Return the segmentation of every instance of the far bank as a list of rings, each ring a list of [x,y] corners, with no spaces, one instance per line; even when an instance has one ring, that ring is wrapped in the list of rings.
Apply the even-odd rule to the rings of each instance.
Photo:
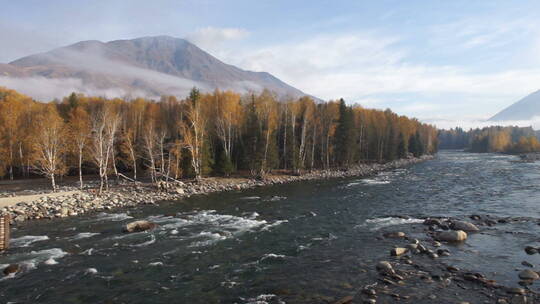
[[[156,184],[138,182],[134,183],[121,181],[116,185],[112,186],[110,190],[99,195],[97,189],[91,189],[79,191],[67,191],[64,196],[60,193],[27,196],[13,196],[0,199],[0,214],[7,214],[11,216],[13,222],[23,222],[29,220],[61,218],[71,216],[75,216],[91,212],[110,210],[118,208],[149,204],[155,204],[160,201],[167,200],[178,200],[196,195],[227,191],[238,191],[251,188],[302,181],[325,179],[355,177],[365,177],[384,171],[404,167],[432,159],[433,155],[425,155],[418,158],[401,159],[382,164],[359,164],[347,169],[314,170],[300,175],[286,175],[270,174],[265,179],[237,178],[222,178],[214,177],[190,182],[177,181],[167,183],[163,182]]]

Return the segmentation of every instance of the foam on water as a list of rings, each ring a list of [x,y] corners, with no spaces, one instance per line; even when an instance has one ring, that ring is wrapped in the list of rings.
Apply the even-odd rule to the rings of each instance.
[[[278,220],[273,223],[265,225],[261,230],[262,231],[267,231],[282,224],[282,223],[286,223],[289,221],[287,220]]]
[[[132,247],[144,247],[152,244],[156,242],[156,238],[155,238],[154,234],[150,234],[150,240],[149,240],[145,242],[133,245],[129,245]]]
[[[80,253],[83,255],[86,255],[91,256],[94,250],[93,248],[90,248]]]
[[[48,259],[45,261],[44,260],[44,264],[49,265],[55,265],[59,263],[55,260],[56,259],[50,258]]]
[[[287,197],[281,196],[273,196],[267,199],[264,200],[267,201],[272,202],[274,201],[278,201],[282,200],[287,199]]]
[[[363,179],[362,182],[369,185],[378,185],[389,184],[392,183],[388,180],[374,179]]]
[[[193,222],[193,224],[200,224],[212,227],[218,230],[222,230],[227,231],[233,234],[243,233],[268,223],[264,220],[259,220],[230,215],[226,215],[218,214],[213,210],[203,211],[187,217],[187,220]]]
[[[269,259],[283,259],[287,257],[287,256],[280,254],[268,253],[270,254],[264,254],[259,261],[263,261]]]
[[[98,272],[99,271],[95,268],[89,268],[85,270],[85,274],[94,275],[92,274],[97,274]]]
[[[99,220],[110,221],[122,221],[133,218],[134,217],[130,216],[126,213],[108,213],[102,212],[97,215],[97,217]]]
[[[45,261],[51,258],[54,259],[58,259],[62,258],[67,255],[68,255],[68,253],[59,248],[50,248],[52,249],[48,249],[37,251],[32,251],[27,255],[32,257],[32,259],[28,261],[34,262],[37,264]]]
[[[425,220],[413,218],[386,217],[383,218],[379,218],[371,219],[366,220],[364,224],[358,225],[355,227],[369,227],[372,231],[381,229],[382,228],[396,225],[411,224],[417,223],[421,223]]]
[[[285,304],[285,302],[279,299],[277,295],[271,294],[262,294],[254,298],[250,298],[246,300],[246,304],[270,304],[272,303]]]
[[[71,238],[73,240],[77,240],[87,238],[89,238],[101,234],[99,233],[83,232],[76,235]]]
[[[59,248],[53,248],[37,251],[33,251],[25,253],[18,253],[10,256],[10,264],[18,264],[20,266],[21,270],[15,274],[11,274],[11,276],[7,276],[2,279],[7,279],[12,278],[21,273],[25,273],[34,269],[41,263],[48,265],[54,265],[59,263],[56,260],[61,258],[67,255],[68,253]],[[0,265],[0,270],[6,268],[9,264]]]
[[[259,200],[262,198],[258,196],[250,196],[248,197],[241,197],[240,200],[246,200],[248,201]]]
[[[206,240],[201,241],[197,241],[190,244],[190,247],[201,247],[210,245],[215,243],[218,241],[224,240],[233,235],[229,234],[228,236],[226,235],[222,235],[218,233],[214,233],[206,231],[203,231],[198,234],[192,237],[197,238],[205,238]]]
[[[42,241],[49,240],[49,236],[36,236],[26,235],[28,236],[23,236],[18,238],[14,238],[10,240],[10,245],[13,247],[28,247],[32,244],[36,242]]]

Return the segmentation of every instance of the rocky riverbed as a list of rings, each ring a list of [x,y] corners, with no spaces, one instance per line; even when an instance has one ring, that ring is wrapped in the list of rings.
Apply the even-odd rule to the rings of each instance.
[[[69,196],[48,197],[44,196],[35,201],[20,203],[0,209],[0,215],[10,214],[13,223],[29,220],[59,218],[84,214],[90,212],[111,210],[117,208],[149,204],[155,204],[160,201],[167,200],[176,200],[195,195],[226,191],[234,191],[257,187],[301,181],[335,178],[360,177],[372,175],[383,171],[407,166],[434,158],[431,156],[424,156],[420,158],[401,159],[383,164],[362,164],[343,170],[316,170],[299,175],[270,175],[263,180],[239,178],[207,178],[197,182],[161,182],[157,185],[148,183],[138,183],[121,182],[99,196],[94,187]],[[62,190],[75,190],[75,187],[63,187]],[[7,195],[13,197],[14,192]],[[47,193],[41,190],[42,195]]]
[[[516,278],[521,286],[505,286],[487,275],[473,270],[461,269],[447,259],[466,244],[468,235],[481,234],[485,229],[495,230],[497,225],[503,225],[524,222],[540,225],[538,219],[528,218],[499,218],[487,215],[472,215],[467,219],[445,218],[427,218],[420,224],[408,225],[407,232],[382,230],[376,238],[388,245],[388,258],[371,264],[363,263],[364,272],[376,273],[378,279],[358,287],[354,293],[339,300],[334,304],[369,303],[449,303],[462,304],[481,303],[514,304],[539,303],[540,295],[530,287],[540,276],[534,265],[525,260],[520,265],[516,265]],[[538,248],[529,245],[523,249],[529,255],[538,254]],[[403,215],[403,219],[409,218]]]

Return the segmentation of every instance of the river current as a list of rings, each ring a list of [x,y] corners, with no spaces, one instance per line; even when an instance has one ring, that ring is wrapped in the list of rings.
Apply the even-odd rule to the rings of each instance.
[[[369,177],[303,182],[194,197],[174,202],[163,202],[158,206],[147,206],[69,218],[25,223],[12,231],[12,249],[0,258],[0,269],[12,263],[23,264],[24,272],[0,279],[0,302],[27,303],[329,303],[351,293],[376,278],[373,266],[377,261],[388,258],[389,244],[376,238],[384,231],[404,231],[421,222],[423,217],[436,216],[466,218],[473,214],[501,217],[526,217],[532,220],[491,227],[482,227],[482,233],[472,234],[464,244],[451,247],[452,256],[444,259],[462,268],[483,272],[487,276],[510,286],[517,286],[517,269],[522,269],[521,262],[525,260],[537,267],[540,263],[540,255],[528,256],[523,249],[527,245],[538,246],[540,227],[535,222],[540,216],[540,163],[519,163],[514,156],[443,151],[433,160]],[[154,231],[128,234],[122,233],[123,224],[138,219],[145,219],[160,224]],[[532,289],[538,291],[538,286],[533,284]]]

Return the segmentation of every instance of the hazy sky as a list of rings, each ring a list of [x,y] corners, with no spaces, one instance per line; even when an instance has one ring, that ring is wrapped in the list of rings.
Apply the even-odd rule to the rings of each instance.
[[[478,121],[489,117],[513,102],[540,88],[540,1],[456,1],[402,1],[337,1],[281,1],[277,0],[215,1],[126,1],[0,0],[0,62],[6,63],[22,56],[85,40],[95,39],[105,41],[155,35],[168,35],[187,38],[223,61],[246,69],[269,72],[299,89],[324,99],[344,98],[350,102],[357,102],[368,107],[391,108],[398,113],[416,116],[425,121],[451,125],[455,121]]]

